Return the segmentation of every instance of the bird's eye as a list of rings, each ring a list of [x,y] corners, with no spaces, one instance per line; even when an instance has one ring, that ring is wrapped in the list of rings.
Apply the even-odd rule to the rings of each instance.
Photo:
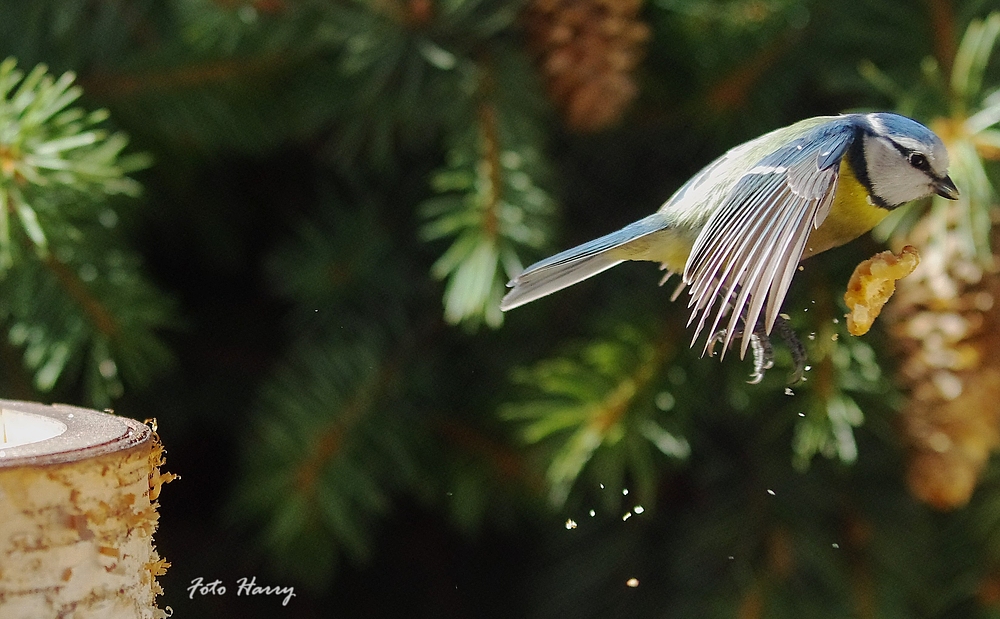
[[[909,163],[915,168],[922,171],[929,171],[929,163],[925,155],[915,152],[909,154],[908,159]]]

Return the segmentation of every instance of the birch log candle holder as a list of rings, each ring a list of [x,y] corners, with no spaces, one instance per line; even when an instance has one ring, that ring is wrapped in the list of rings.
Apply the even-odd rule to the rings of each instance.
[[[169,566],[156,552],[152,537],[158,518],[156,501],[161,485],[175,476],[160,473],[164,452],[154,431],[146,425],[127,418],[64,405],[48,406],[34,403],[0,400],[0,619],[158,619],[168,615],[156,607],[155,597],[163,592],[155,579]]]

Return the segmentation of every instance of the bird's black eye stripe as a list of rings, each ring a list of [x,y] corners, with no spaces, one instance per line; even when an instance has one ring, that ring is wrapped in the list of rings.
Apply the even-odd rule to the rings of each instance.
[[[908,156],[908,162],[915,168],[925,172],[929,171],[929,162],[926,156],[918,152],[911,152]]]

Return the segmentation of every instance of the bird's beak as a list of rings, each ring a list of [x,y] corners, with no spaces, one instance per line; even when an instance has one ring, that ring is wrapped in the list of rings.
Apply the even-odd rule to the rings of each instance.
[[[957,200],[960,192],[950,177],[947,175],[942,178],[935,180],[932,184],[934,191],[939,195],[950,200]]]

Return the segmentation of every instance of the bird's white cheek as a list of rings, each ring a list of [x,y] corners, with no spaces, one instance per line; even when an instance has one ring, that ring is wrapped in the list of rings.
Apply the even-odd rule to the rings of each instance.
[[[907,202],[922,198],[935,192],[926,175],[910,167],[896,166],[892,168],[883,168],[877,172],[873,170],[871,179],[875,193],[890,206],[898,206]]]
[[[869,177],[874,193],[889,206],[894,207],[926,196],[933,192],[928,176],[909,165],[896,149],[880,140],[872,140],[866,143],[866,155]]]

